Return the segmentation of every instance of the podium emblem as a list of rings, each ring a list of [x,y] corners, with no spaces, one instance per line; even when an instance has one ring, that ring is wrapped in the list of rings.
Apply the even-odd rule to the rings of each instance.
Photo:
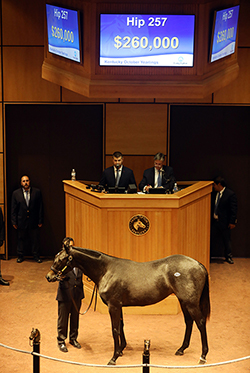
[[[150,223],[147,217],[143,215],[138,215],[140,214],[136,215],[135,215],[130,219],[129,224],[129,228],[130,232],[137,236],[139,236],[143,235],[147,233],[150,227]]]

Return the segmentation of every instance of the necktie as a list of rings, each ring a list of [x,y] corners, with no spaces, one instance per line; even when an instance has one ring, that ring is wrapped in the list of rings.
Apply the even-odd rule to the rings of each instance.
[[[216,203],[215,202],[214,214],[217,215],[219,202],[221,197],[221,195],[219,192],[218,197]]]
[[[115,187],[118,187],[120,175],[119,176],[119,171],[120,170],[116,169],[116,176]]]
[[[29,200],[28,191],[25,191],[25,197],[27,206],[29,206]]]
[[[158,181],[157,184],[158,182],[158,187],[162,186],[162,179],[161,172],[159,169],[158,173],[159,171],[158,176]]]

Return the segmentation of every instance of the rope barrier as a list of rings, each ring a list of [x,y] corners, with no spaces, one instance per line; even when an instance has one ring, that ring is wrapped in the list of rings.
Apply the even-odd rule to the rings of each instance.
[[[223,362],[208,364],[203,365],[181,366],[169,366],[150,364],[146,364],[124,365],[106,365],[92,364],[77,362],[66,360],[59,359],[57,358],[51,357],[37,353],[27,351],[14,348],[0,343],[0,347],[2,347],[22,353],[29,354],[34,356],[38,356],[43,358],[59,362],[61,362],[69,364],[78,365],[87,367],[106,368],[112,368],[110,369],[119,368],[134,368],[149,367],[167,369],[187,369],[202,368],[206,368],[224,365],[229,364],[236,363],[250,359],[250,356],[248,356],[236,359]]]

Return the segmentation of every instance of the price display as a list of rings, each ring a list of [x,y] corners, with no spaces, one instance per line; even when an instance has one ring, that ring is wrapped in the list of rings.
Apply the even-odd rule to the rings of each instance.
[[[161,66],[188,67],[193,66],[194,32],[195,15],[152,15],[110,14],[101,14],[100,19],[100,65],[115,66]]]
[[[80,54],[79,33],[78,12],[73,10],[61,8],[53,5],[46,4],[47,27],[48,37],[48,48],[49,52],[53,53],[58,55],[75,61],[80,62]]]
[[[226,56],[231,54],[235,52],[236,39],[237,33],[237,29],[239,10],[239,5],[234,7],[230,8],[219,11],[216,12],[214,26],[214,30],[212,44],[211,62],[215,61]]]

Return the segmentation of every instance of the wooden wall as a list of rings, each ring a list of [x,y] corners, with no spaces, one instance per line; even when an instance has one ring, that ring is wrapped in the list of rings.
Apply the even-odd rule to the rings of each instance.
[[[226,108],[231,105],[242,106],[250,106],[250,47],[249,28],[250,4],[248,0],[241,0],[239,27],[238,59],[240,70],[238,78],[226,87],[217,91],[202,100],[193,101],[188,97],[180,102],[162,98],[146,99],[115,98],[95,99],[89,99],[42,79],[41,71],[44,55],[44,0],[1,0],[2,19],[1,30],[1,44],[0,55],[1,59],[0,90],[1,109],[0,122],[0,204],[6,215],[7,207],[6,161],[5,126],[9,126],[5,119],[5,107],[9,104],[26,104],[35,103],[41,105],[55,103],[59,105],[65,104],[69,105],[99,103],[104,104],[104,116],[103,121],[104,131],[103,146],[104,144],[103,167],[110,166],[110,156],[116,149],[124,152],[126,165],[134,169],[138,184],[144,169],[151,166],[153,154],[158,151],[162,151],[169,156],[172,144],[170,134],[171,123],[170,118],[171,106],[179,103],[184,104],[202,104],[208,106],[220,106],[225,108],[224,119],[226,124],[228,114]],[[240,163],[243,158],[240,149],[241,144],[237,144],[238,153],[234,155]],[[216,148],[214,160],[221,157],[220,150]],[[249,175],[246,171],[244,183],[250,180]],[[183,163],[187,170],[190,165],[182,158]],[[225,127],[225,136],[233,137],[234,133],[227,133]],[[187,143],[194,134],[190,132],[187,138]],[[230,186],[240,192],[235,184]],[[249,221],[247,211],[243,216]],[[0,253],[5,253],[5,248],[1,247]],[[175,157],[178,157],[178,149],[175,149]],[[202,124],[201,117],[196,125]],[[203,165],[208,168],[209,161]],[[245,194],[243,198],[250,198]],[[167,162],[172,161],[168,157]],[[205,156],[199,155],[200,159]],[[249,152],[247,156],[249,161]]]

